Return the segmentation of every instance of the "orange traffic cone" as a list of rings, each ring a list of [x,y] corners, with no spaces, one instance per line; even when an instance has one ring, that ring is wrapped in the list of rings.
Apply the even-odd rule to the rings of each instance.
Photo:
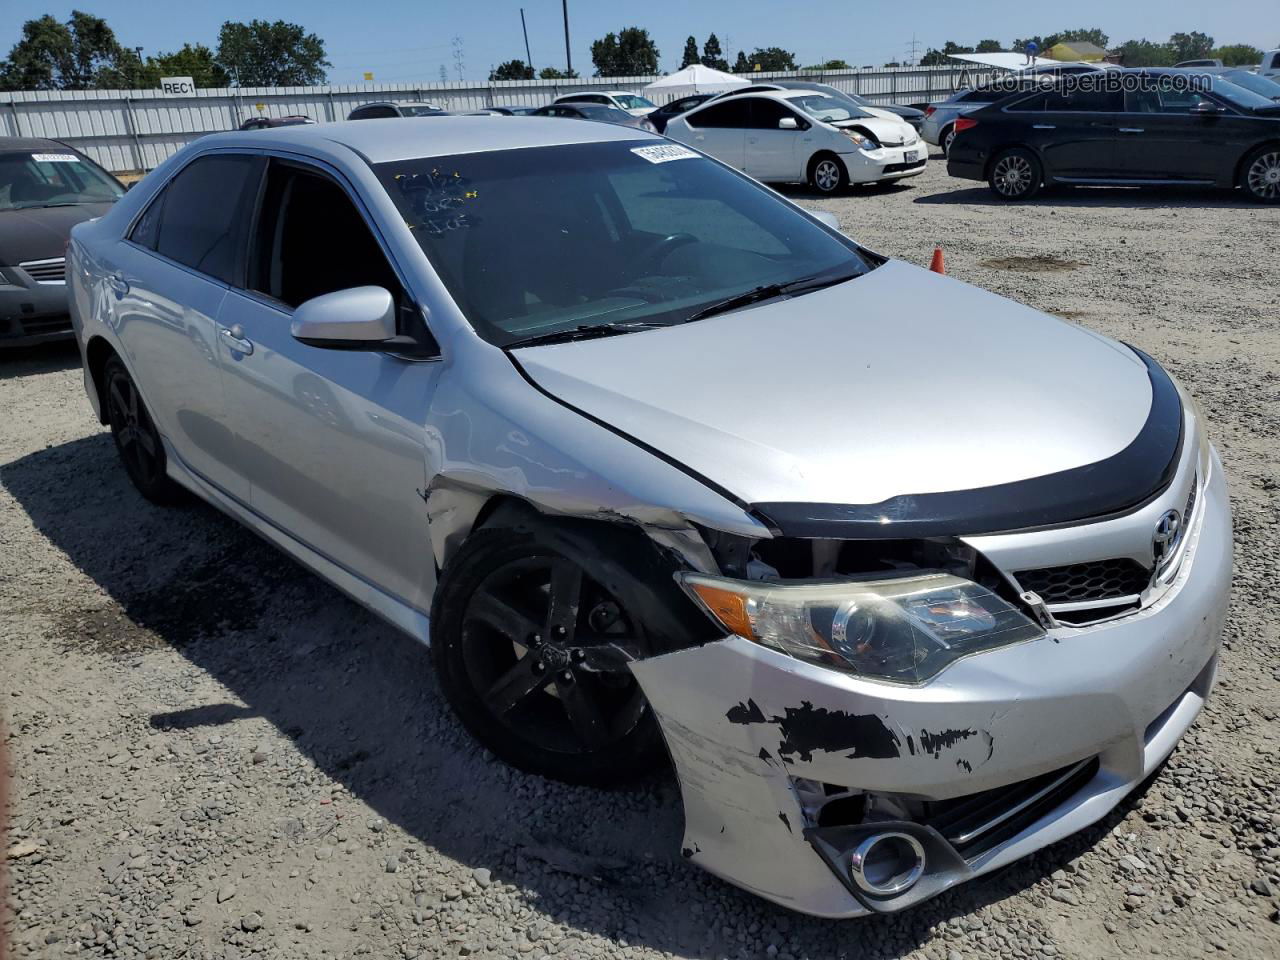
[[[941,246],[936,246],[933,253],[929,269],[933,272],[945,275],[946,271],[943,251]]]

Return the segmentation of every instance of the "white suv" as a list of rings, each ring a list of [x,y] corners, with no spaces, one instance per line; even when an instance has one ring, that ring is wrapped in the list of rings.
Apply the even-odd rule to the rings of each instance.
[[[644,97],[621,91],[602,91],[600,92],[582,92],[563,95],[556,98],[553,102],[557,104],[564,103],[587,103],[611,106],[637,117],[642,117],[657,109],[656,104]]]

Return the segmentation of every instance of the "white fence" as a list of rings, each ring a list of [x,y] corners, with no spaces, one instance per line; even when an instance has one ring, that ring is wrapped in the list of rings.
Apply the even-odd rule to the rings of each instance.
[[[53,138],[69,143],[114,172],[148,171],[189,142],[205,134],[236,129],[247,117],[301,114],[321,122],[341,121],[357,105],[374,100],[429,100],[456,112],[506,105],[544,105],[563,93],[596,88],[638,92],[655,77],[579,79],[575,80],[494,82],[481,85],[461,84],[379,85],[218,89],[198,90],[193,97],[164,96],[159,90],[109,91],[35,91],[0,93],[0,135]],[[759,73],[749,76],[753,81],[779,78],[820,80],[876,103],[921,103],[945,97],[958,88],[972,85],[992,73],[981,68],[946,66],[798,73]]]

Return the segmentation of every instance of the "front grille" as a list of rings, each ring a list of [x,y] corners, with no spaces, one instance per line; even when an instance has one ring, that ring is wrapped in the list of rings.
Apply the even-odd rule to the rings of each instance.
[[[1116,558],[1054,567],[1019,571],[1014,575],[1023,590],[1034,592],[1047,604],[1116,600],[1140,594],[1148,586],[1152,575],[1150,570],[1131,558]]]
[[[53,258],[49,259],[20,263],[19,267],[25,271],[31,279],[41,284],[65,284],[65,258]]]
[[[1098,773],[1099,761],[1094,757],[1025,781],[967,796],[929,803],[923,822],[940,832],[966,860],[972,862],[981,855],[1011,838],[1084,787]]]
[[[926,160],[922,159],[917,161],[908,163],[898,163],[888,164],[883,167],[883,173],[889,173],[900,172],[915,169],[925,166]]]

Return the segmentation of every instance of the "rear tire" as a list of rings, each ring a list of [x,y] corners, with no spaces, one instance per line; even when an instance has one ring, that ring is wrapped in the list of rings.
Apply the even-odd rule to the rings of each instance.
[[[1280,203],[1280,145],[1270,144],[1257,148],[1249,154],[1241,165],[1239,183],[1244,192],[1254,201],[1269,204]]]
[[[1000,199],[1008,201],[1023,201],[1031,198],[1040,190],[1043,180],[1043,169],[1037,157],[1030,151],[1021,147],[1007,149],[997,154],[991,162],[988,180],[990,188]]]
[[[118,357],[113,356],[107,359],[103,367],[104,395],[106,399],[108,420],[117,451],[133,485],[148,501],[163,505],[179,502],[183,497],[183,489],[166,475],[167,460],[161,437],[150,414],[124,364]]]
[[[661,557],[642,532],[606,529],[612,525],[531,517],[512,526],[489,527],[473,532],[445,568],[432,613],[432,656],[444,694],[466,729],[495,756],[522,770],[570,783],[605,786],[636,779],[653,771],[662,762],[663,746],[656,719],[626,662],[689,643],[690,635],[709,626],[673,582],[673,565]],[[691,613],[699,620],[683,621]]]
[[[813,189],[822,195],[834,195],[846,189],[849,183],[847,169],[835,154],[827,153],[819,153],[811,159],[808,171],[808,182]]]
[[[940,138],[940,147],[944,157],[948,156],[956,135],[955,127],[953,123],[945,129]]]

